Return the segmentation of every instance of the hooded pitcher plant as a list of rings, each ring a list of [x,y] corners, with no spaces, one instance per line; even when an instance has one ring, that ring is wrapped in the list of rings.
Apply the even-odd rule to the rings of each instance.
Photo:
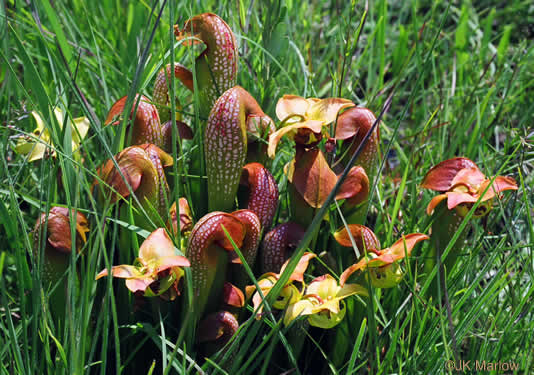
[[[163,228],[159,228],[148,236],[139,249],[139,255],[133,265],[125,265],[113,266],[111,269],[111,276],[125,279],[126,287],[133,293],[139,293],[146,297],[162,296],[160,297],[167,300],[174,300],[180,293],[178,286],[181,279],[184,274],[182,267],[189,267],[190,263],[186,258],[175,254],[175,248],[170,238]],[[109,275],[108,269],[105,269],[96,276],[96,280]]]
[[[68,208],[55,206],[51,208],[48,214],[42,213],[36,223],[33,232],[33,239],[34,253],[39,255],[39,250],[44,240],[44,247],[43,260],[41,272],[41,278],[45,289],[53,287],[65,274],[69,267],[72,249],[78,253],[86,242],[89,229],[88,222],[85,216],[79,212],[75,212],[72,208],[70,214]],[[66,296],[67,278],[51,293],[49,301],[51,309],[55,317],[61,322],[64,315],[64,309],[66,305]],[[70,215],[77,221],[74,225],[75,239],[75,243],[72,244]]]
[[[206,170],[208,181],[208,192],[209,210],[232,211],[247,152],[247,129],[260,118],[269,118],[263,112],[254,98],[241,87],[237,86],[228,90],[216,101],[209,116],[204,138],[204,147],[206,163]]]
[[[171,123],[168,119],[163,125],[157,107],[146,97],[142,95],[136,95],[130,115],[131,124],[127,126],[126,139],[127,145],[139,145],[149,143],[154,145],[168,152],[172,151],[172,128]],[[115,102],[109,111],[105,121],[105,125],[110,125],[117,126],[121,124],[121,120],[127,101],[126,95]],[[178,118],[176,122],[179,137],[186,139],[192,139],[192,130]],[[161,85],[159,76],[155,85],[157,89]],[[164,95],[159,92],[158,100],[160,96]],[[134,114],[137,105],[137,110]]]
[[[182,30],[175,24],[174,29],[177,40],[186,40],[187,44],[205,44],[205,49],[195,60],[195,72],[200,103],[200,115],[206,118],[215,102],[224,92],[236,85],[238,62],[237,44],[231,28],[217,15],[210,13],[204,13],[195,16],[185,22]],[[187,74],[185,68],[180,72],[182,82],[192,90],[192,86],[186,82],[193,82],[192,73]]]
[[[114,157],[120,170],[116,169],[112,159],[105,162],[98,170],[98,177],[94,185],[101,184],[101,199],[110,199],[112,204],[123,198],[127,198],[133,192],[140,205],[140,207],[135,200],[133,206],[133,214],[135,225],[148,230],[154,229],[149,222],[159,223],[162,218],[166,220],[169,195],[169,189],[165,175],[164,168],[172,165],[173,161],[171,156],[153,144],[145,144],[141,145],[128,147]],[[121,206],[121,216],[128,222],[128,216],[124,206]],[[146,211],[147,218],[142,210]]]
[[[448,245],[449,241],[457,230],[463,219],[476,203],[480,202],[471,217],[478,218],[485,216],[491,211],[493,200],[500,197],[500,193],[507,190],[518,190],[517,184],[514,179],[510,177],[499,176],[492,178],[486,177],[474,162],[466,158],[458,157],[441,162],[428,172],[423,180],[421,187],[441,192],[441,194],[433,198],[427,207],[427,214],[432,215],[432,239],[434,247],[431,251],[430,258],[425,261],[425,273],[427,277],[436,264],[437,257],[442,255]],[[442,261],[449,273],[452,269],[463,246],[466,238],[467,230],[464,230],[451,249],[447,257]]]
[[[342,145],[336,152],[336,161],[334,164],[334,169],[341,163],[347,163],[363,141],[367,133],[372,127],[376,120],[376,117],[373,112],[366,108],[358,107],[353,107],[348,109],[339,115],[335,129],[335,140]],[[366,143],[354,163],[363,168],[368,178],[368,186],[372,187],[377,176],[380,160],[380,147],[379,126],[377,126]],[[347,222],[353,224],[364,224],[367,214],[369,200],[364,200],[360,206],[345,207],[343,213]]]
[[[192,229],[187,248],[187,255],[191,262],[191,266],[194,298],[194,308],[197,317],[201,317],[206,308],[213,310],[217,306],[221,295],[230,257],[228,253],[234,250],[232,240],[239,249],[244,249],[248,246],[252,246],[256,242],[255,237],[259,237],[259,232],[255,233],[255,224],[259,224],[256,217],[256,223],[246,221],[245,216],[251,221],[253,213],[249,211],[251,213],[233,215],[229,213],[217,212],[210,213],[201,218]],[[247,247],[246,251],[253,250]],[[247,228],[249,231],[247,238]]]
[[[404,274],[398,263],[398,261],[410,255],[415,245],[421,241],[429,239],[427,235],[419,233],[414,233],[406,235],[394,243],[390,248],[381,249],[378,240],[369,228],[359,225],[353,225],[348,228],[343,228],[334,235],[335,239],[343,246],[352,246],[348,233],[348,229],[356,242],[361,244],[367,251],[359,262],[352,265],[345,270],[340,277],[340,285],[343,286],[352,274],[357,271],[369,270],[370,283],[377,288],[391,288],[398,284],[402,279]]]
[[[291,222],[279,224],[270,231],[266,233],[261,244],[261,257],[260,268],[262,273],[274,272],[275,273],[279,272],[284,263],[289,259],[305,234],[305,230],[298,224]]]
[[[244,194],[239,194],[240,202],[240,206],[248,209],[254,212],[259,218],[264,232],[270,229],[278,204],[279,194],[278,187],[274,178],[270,172],[265,167],[259,163],[249,163],[243,167],[240,182],[240,190],[244,190]]]
[[[28,161],[30,162],[42,159],[47,155],[55,156],[56,154],[52,147],[53,146],[52,137],[50,131],[51,125],[46,125],[40,114],[32,110],[31,114],[36,126],[32,133],[32,137],[25,136],[20,138],[15,148],[16,152],[23,155],[28,155]],[[59,130],[63,129],[64,123],[68,127],[72,138],[71,147],[72,151],[75,152],[74,157],[79,159],[79,147],[82,141],[85,137],[89,129],[89,120],[85,117],[79,117],[72,120],[68,115],[65,123],[65,113],[60,108],[56,107],[53,112],[59,126]]]
[[[288,166],[287,171],[291,201],[295,221],[305,226],[309,225],[314,216],[314,210],[322,206],[338,180],[338,176],[332,170],[328,164],[321,150],[317,148],[305,149],[301,147],[297,147],[295,158]],[[366,201],[369,193],[369,181],[364,169],[358,165],[350,169],[349,174],[343,183],[335,198],[337,200],[344,200],[342,207],[343,211],[351,210]]]

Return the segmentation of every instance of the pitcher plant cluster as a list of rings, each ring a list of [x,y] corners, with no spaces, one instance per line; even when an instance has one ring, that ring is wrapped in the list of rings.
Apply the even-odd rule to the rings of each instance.
[[[235,36],[229,26],[216,14],[204,13],[187,20],[183,27],[175,26],[175,37],[186,46],[203,45],[203,51],[196,57],[193,71],[178,63],[161,68],[155,79],[152,96],[136,94],[130,111],[126,96],[115,101],[103,123],[119,132],[125,124],[125,148],[94,170],[93,196],[110,221],[121,222],[115,252],[109,252],[109,259],[97,275],[78,275],[79,282],[95,277],[102,288],[107,276],[122,279],[113,288],[131,293],[130,304],[119,308],[139,309],[139,301],[159,301],[193,313],[198,345],[208,345],[212,352],[227,346],[241,325],[255,320],[281,323],[288,331],[313,327],[334,330],[347,319],[356,319],[356,308],[368,305],[374,288],[395,288],[404,280],[408,259],[418,244],[428,239],[419,282],[423,282],[440,268],[449,273],[463,247],[466,231],[443,259],[443,253],[464,218],[473,221],[489,213],[504,191],[518,189],[511,177],[486,177],[472,160],[460,157],[440,162],[423,177],[421,187],[439,192],[427,205],[433,225],[428,233],[407,233],[384,245],[370,228],[365,226],[373,187],[380,182],[380,124],[372,111],[344,98],[305,98],[289,93],[278,99],[274,117],[267,115],[246,88],[237,85],[239,54]],[[71,210],[60,204],[38,218],[33,234],[36,255],[44,248],[43,281],[60,284],[52,294],[57,304],[65,297],[62,277],[71,264],[71,256],[84,256],[82,250],[95,225],[82,206]],[[55,156],[56,143],[39,113],[32,113],[37,128],[18,142],[16,151],[27,156],[28,162]],[[289,262],[313,221],[356,151],[358,155],[341,184],[321,225],[311,233],[313,239],[294,268]],[[90,128],[87,118],[72,119],[59,108],[51,109],[61,129],[67,127],[72,134],[72,151],[81,164],[84,139]],[[169,84],[174,77],[184,85],[176,88],[199,96],[193,111],[199,114],[200,121],[188,124],[179,101],[171,105]],[[187,172],[177,177],[183,197],[174,202],[176,188],[170,175],[176,162]],[[293,158],[280,170],[271,170],[272,160],[289,149]],[[150,234],[144,238],[132,232],[132,227]],[[179,149],[179,161],[172,158],[173,149]],[[280,283],[277,295],[270,295],[274,287]]]

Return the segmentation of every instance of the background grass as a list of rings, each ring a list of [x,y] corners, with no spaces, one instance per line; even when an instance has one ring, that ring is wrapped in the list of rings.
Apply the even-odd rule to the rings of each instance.
[[[90,192],[96,167],[121,149],[112,131],[101,125],[114,100],[136,91],[150,95],[155,72],[169,60],[170,30],[174,22],[181,25],[192,15],[208,11],[221,15],[235,32],[240,48],[239,84],[248,90],[272,118],[277,100],[283,94],[320,97],[342,96],[379,113],[391,94],[391,104],[384,115],[381,136],[384,152],[383,174],[375,189],[368,224],[387,246],[403,233],[428,232],[429,222],[424,210],[433,194],[418,188],[423,176],[432,165],[457,155],[473,159],[487,175],[511,175],[519,182],[519,192],[507,195],[487,218],[476,222],[460,260],[448,279],[453,330],[448,325],[446,312],[429,305],[420,297],[415,274],[409,271],[398,289],[377,291],[369,317],[354,333],[351,361],[341,367],[327,366],[320,371],[346,373],[445,373],[445,361],[453,359],[455,350],[463,360],[512,361],[520,364],[518,373],[534,373],[533,256],[533,165],[534,7],[527,1],[394,1],[252,1],[137,2],[113,1],[7,1],[0,8],[1,27],[0,144],[2,151],[0,174],[0,372],[7,374],[132,372],[131,360],[140,353],[134,348],[119,347],[130,336],[151,343],[158,349],[157,370],[191,374],[195,359],[192,339],[150,324],[119,325],[111,281],[97,286],[94,276],[113,256],[118,225],[99,209]],[[57,203],[78,208],[90,217],[92,231],[81,255],[72,258],[71,271],[64,277],[71,286],[76,284],[76,267],[81,275],[80,288],[69,288],[65,328],[60,331],[53,324],[40,277],[41,254],[34,254],[29,234],[40,212]],[[247,322],[234,344],[234,373],[281,372],[285,369],[270,368],[271,358],[288,350],[281,327]],[[33,130],[28,113],[40,110],[49,124],[59,157],[31,163],[12,151],[18,137]],[[83,167],[71,154],[69,138],[51,118],[48,107],[59,105],[75,116],[88,116],[92,128],[83,143]],[[330,363],[320,346],[308,345],[298,363],[299,373],[314,373],[312,357]],[[271,166],[284,191],[282,167],[292,156],[289,144]],[[194,54],[176,43],[174,59],[190,66]],[[175,90],[187,112],[195,98],[179,84]],[[204,364],[204,371],[216,371],[220,356]],[[410,268],[423,261],[424,248],[413,257]],[[177,317],[165,319],[173,327],[180,328]],[[142,371],[147,372],[153,360],[149,357]],[[196,116],[186,116],[188,123],[198,123]]]

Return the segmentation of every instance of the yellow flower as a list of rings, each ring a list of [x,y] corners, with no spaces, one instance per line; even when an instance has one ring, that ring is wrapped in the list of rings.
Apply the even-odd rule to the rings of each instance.
[[[129,290],[135,293],[139,291],[148,297],[163,295],[163,293],[168,292],[163,297],[173,300],[179,293],[178,284],[184,273],[181,267],[189,267],[190,263],[185,257],[181,256],[175,255],[173,243],[163,228],[159,228],[148,236],[139,249],[139,257],[135,260],[136,265],[121,265],[112,267],[111,271],[112,277],[122,278],[126,279],[126,285]],[[96,280],[108,275],[108,271],[106,268],[96,276]]]
[[[268,152],[269,157],[274,158],[277,145],[282,137],[286,135],[298,143],[308,145],[318,142],[321,139],[323,126],[328,125],[335,121],[339,111],[345,108],[354,106],[354,103],[346,99],[338,98],[329,98],[325,99],[311,98],[306,99],[295,95],[284,95],[278,102],[276,108],[276,113],[278,118],[284,125],[281,129],[270,135],[269,139]]]
[[[40,115],[36,111],[32,111],[31,113],[35,120],[37,126],[33,131],[34,139],[33,137],[29,140],[21,138],[15,148],[15,151],[21,154],[25,155],[29,154],[28,159],[29,162],[35,161],[43,158],[48,148],[55,145],[52,144],[51,137],[49,131]],[[73,152],[77,150],[81,142],[88,132],[89,126],[89,120],[85,117],[80,117],[73,120],[72,122],[68,117],[66,124],[71,128],[72,140],[72,150]],[[54,109],[54,113],[61,130],[65,121],[64,113],[60,108],[56,107]],[[53,149],[50,155],[55,156],[55,152]]]
[[[293,283],[295,282],[303,284],[303,275],[311,259],[315,257],[316,255],[312,253],[304,253],[288,281],[284,286],[277,299],[273,304],[273,307],[277,309],[282,309],[299,301],[302,295],[302,289]],[[269,293],[279,279],[289,262],[289,259],[282,267],[279,274],[271,273],[267,273],[263,275],[258,282],[258,284],[264,297]],[[261,316],[261,313],[263,309],[263,304],[260,308],[262,298],[258,291],[254,292],[257,288],[253,285],[246,287],[246,294],[248,299],[252,295],[252,299],[258,320]]]
[[[338,283],[331,275],[327,274],[317,278],[310,283],[306,289],[306,295],[300,300],[289,306],[284,317],[284,324],[287,325],[293,320],[302,315],[307,315],[310,325],[322,328],[331,328],[337,325],[343,320],[346,310],[343,299],[356,294],[365,296],[369,295],[363,286],[356,284],[345,284],[341,287]]]

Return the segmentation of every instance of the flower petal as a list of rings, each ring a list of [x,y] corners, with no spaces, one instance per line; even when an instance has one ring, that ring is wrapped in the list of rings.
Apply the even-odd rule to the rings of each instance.
[[[338,290],[337,297],[337,298],[341,299],[345,298],[349,296],[356,295],[368,296],[368,292],[366,288],[358,284],[345,284]]]
[[[454,178],[462,169],[469,168],[478,168],[474,162],[469,159],[461,157],[454,158],[444,161],[433,167],[426,175],[421,185],[421,187],[433,190],[445,192],[452,186]]]
[[[432,199],[428,205],[426,211],[428,215],[431,215],[437,206],[442,200],[447,199],[447,194],[441,194],[437,196],[436,196],[433,198]]]
[[[278,100],[276,107],[276,114],[279,120],[281,121],[285,120],[288,116],[294,115],[298,115],[305,116],[307,110],[309,106],[309,102],[304,98],[294,95],[285,95]]]
[[[88,118],[84,116],[84,117],[75,118],[74,121],[73,130],[72,134],[73,138],[76,142],[78,144],[84,139],[89,129],[89,125],[90,125]]]
[[[390,247],[380,251],[380,255],[376,258],[373,259],[368,262],[368,267],[375,267],[380,266],[386,264],[392,263],[397,260],[401,259],[405,257],[405,255],[410,255],[412,250],[418,242],[429,239],[427,235],[419,233],[413,233],[409,234],[398,240]]]
[[[337,195],[336,196],[336,200],[342,199],[346,199],[349,206],[355,206],[367,200],[369,193],[369,180],[365,171],[360,165],[355,167],[351,168],[347,177],[341,186]]]
[[[365,257],[358,262],[359,263],[354,264],[346,269],[341,275],[340,278],[340,286],[343,287],[350,276],[355,272],[366,268],[368,260]]]
[[[288,282],[292,281],[296,281],[303,282],[303,276],[308,266],[310,260],[316,257],[316,254],[308,252],[306,251],[300,259],[295,269],[289,278]],[[283,273],[289,262],[289,260],[284,263],[281,269],[279,275]]]
[[[492,186],[488,189],[486,193],[482,199],[482,201],[486,201],[494,197],[497,193],[508,190],[519,190],[516,182],[513,178],[509,177],[498,176],[494,180]],[[491,178],[482,183],[478,191],[482,194],[487,187],[491,182]]]
[[[325,274],[316,278],[310,283],[306,289],[306,294],[313,294],[318,295],[321,299],[326,300],[332,299],[336,297],[340,288],[336,280],[329,274]]]
[[[317,120],[322,121],[323,125],[327,125],[335,121],[337,117],[339,111],[343,109],[355,106],[356,105],[349,100],[341,98],[326,98],[328,99],[323,99],[316,102],[310,106],[307,112],[307,119],[313,120]]]
[[[180,260],[176,259],[173,259],[175,255],[174,244],[163,228],[158,228],[147,237],[139,249],[139,257],[141,261],[145,266],[152,262],[156,262],[161,258],[169,258],[169,261],[185,263],[189,267],[189,261],[182,256]]]
[[[380,249],[380,243],[378,239],[372,230],[362,225],[356,224],[349,224],[348,228],[359,250],[364,250],[368,252],[378,252]],[[351,241],[346,227],[337,230],[334,234],[334,238],[341,246],[348,247],[352,247],[352,243]]]
[[[120,265],[118,266],[113,266],[111,270],[112,277],[129,279],[132,278],[144,278],[144,273],[140,272],[139,268],[131,265]],[[108,269],[103,269],[95,278],[95,281],[103,277],[108,276]]]
[[[309,299],[303,298],[295,303],[288,306],[283,320],[284,325],[288,325],[294,320],[303,315],[309,315],[313,313],[313,309],[314,305]]]
[[[295,123],[285,126],[273,133],[269,137],[269,141],[267,153],[270,158],[274,158],[276,149],[278,144],[283,136],[286,135],[291,139],[296,135],[299,129],[308,129],[315,133],[320,134],[322,129],[322,122],[318,121],[304,121]]]
[[[469,193],[457,192],[454,191],[450,192],[446,192],[447,200],[447,205],[449,210],[452,209],[460,204],[465,203],[473,203],[477,201],[478,197],[470,195]]]
[[[132,278],[126,279],[125,283],[127,288],[133,293],[140,291],[145,292],[151,283],[152,284],[155,280],[155,279],[148,277],[146,278]]]
[[[459,171],[454,178],[451,183],[451,187],[458,185],[463,185],[468,187],[471,192],[476,192],[478,187],[486,178],[484,174],[476,166],[471,168],[465,168]]]
[[[245,299],[242,291],[238,288],[229,282],[225,282],[223,289],[223,302],[228,305],[239,308],[244,306],[245,302]]]
[[[315,148],[307,151],[297,151],[293,172],[292,181],[290,181],[306,202],[313,208],[320,208],[324,203],[329,194],[337,182],[337,177],[328,164],[323,154],[320,150]]]

